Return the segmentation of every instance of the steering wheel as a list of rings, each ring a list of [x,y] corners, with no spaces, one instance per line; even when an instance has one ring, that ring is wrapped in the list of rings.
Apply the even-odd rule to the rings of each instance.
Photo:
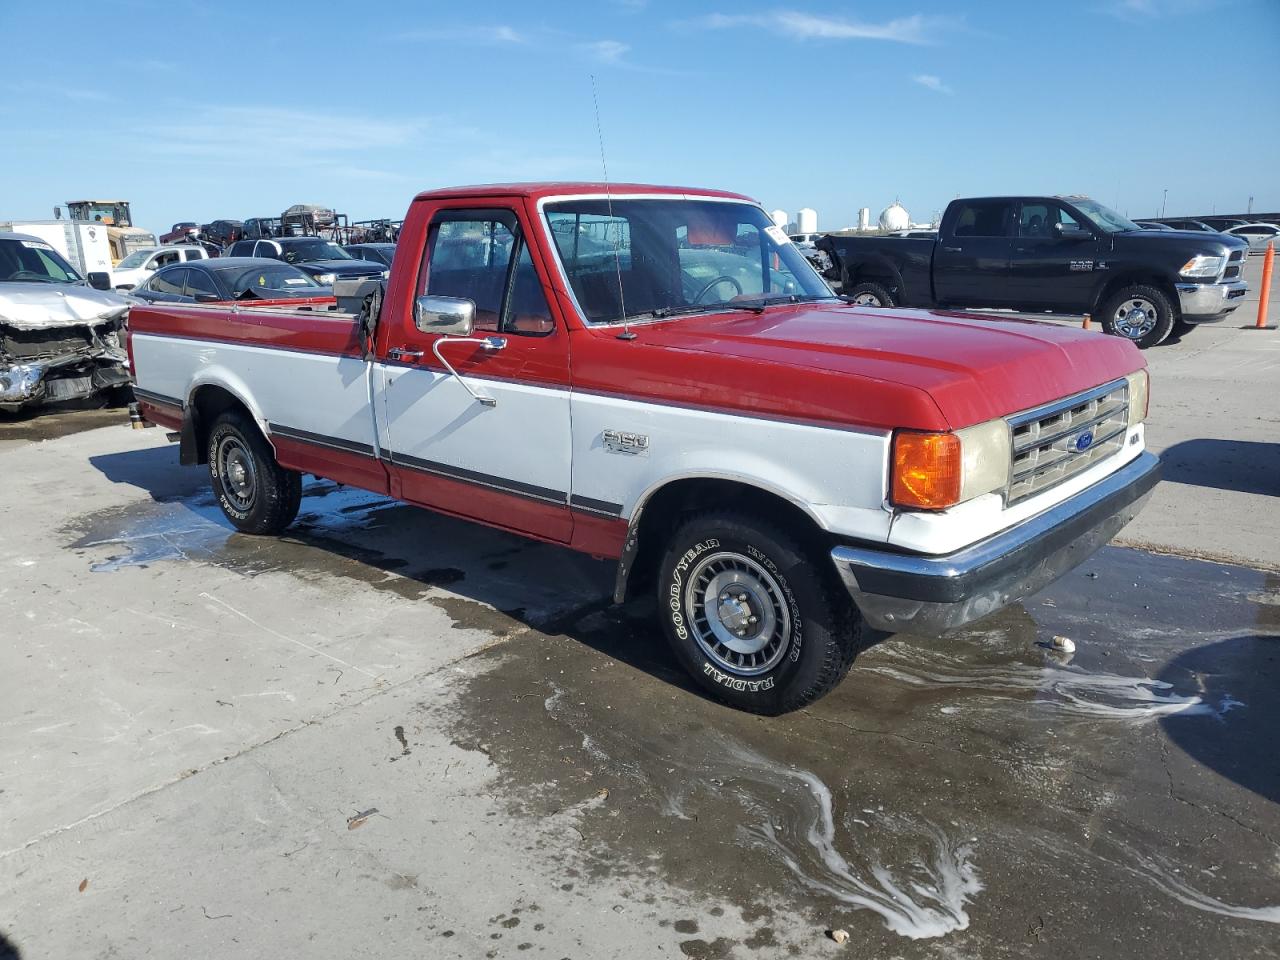
[[[723,275],[715,278],[702,287],[699,291],[691,300],[694,305],[700,304],[702,300],[713,288],[722,283],[730,283],[736,290],[736,295],[742,295],[743,289],[740,283],[733,277]]]

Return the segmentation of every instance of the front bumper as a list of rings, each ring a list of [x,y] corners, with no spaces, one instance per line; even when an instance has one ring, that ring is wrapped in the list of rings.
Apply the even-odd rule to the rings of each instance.
[[[1182,319],[1190,323],[1211,322],[1223,319],[1242,302],[1248,290],[1248,284],[1242,279],[1215,283],[1176,283],[1175,288],[1179,298]]]
[[[1146,451],[1121,469],[1067,500],[1026,521],[961,550],[942,556],[894,553],[881,549],[839,545],[830,552],[835,566],[866,622],[877,629],[893,632],[939,633],[965,625],[1039,590],[1081,563],[1107,542],[1141,510],[1160,477],[1160,460]]]
[[[112,352],[92,355],[76,355],[9,365],[0,364],[0,404],[18,406],[47,402],[55,402],[85,398],[111,388],[125,385],[131,381],[126,359]]]

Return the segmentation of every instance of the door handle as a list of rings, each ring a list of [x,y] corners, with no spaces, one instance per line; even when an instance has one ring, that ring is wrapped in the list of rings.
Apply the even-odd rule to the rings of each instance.
[[[416,361],[425,355],[425,351],[419,350],[412,350],[405,348],[396,347],[388,350],[388,359],[399,361],[405,360]]]
[[[943,250],[947,252],[963,252],[963,248],[961,247],[944,246]]]
[[[507,338],[498,336],[487,336],[475,338],[453,338],[443,337],[439,338],[433,343],[432,350],[435,356],[449,372],[475,400],[487,407],[495,407],[497,402],[496,398],[490,396],[478,394],[462,379],[455,369],[443,356],[440,351],[441,347],[446,344],[469,343],[481,345],[484,350],[495,351],[505,349],[507,345]]]

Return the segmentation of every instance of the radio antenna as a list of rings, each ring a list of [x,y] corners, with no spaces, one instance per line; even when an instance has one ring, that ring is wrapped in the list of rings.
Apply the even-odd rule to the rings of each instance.
[[[613,214],[611,194],[599,109],[595,75],[590,74],[594,112],[601,157],[610,227],[613,225]],[[632,340],[636,338],[636,334],[630,331],[624,296],[620,260],[620,228],[615,233],[613,244],[623,332],[617,336],[620,340]]]

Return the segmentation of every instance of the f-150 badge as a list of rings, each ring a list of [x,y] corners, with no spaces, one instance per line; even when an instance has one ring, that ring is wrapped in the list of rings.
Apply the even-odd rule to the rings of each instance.
[[[602,435],[602,442],[606,450],[617,453],[648,456],[649,440],[647,435],[615,430],[605,430]]]
[[[1087,272],[1094,270],[1094,261],[1090,260],[1074,260],[1069,262],[1069,269],[1073,272]]]

